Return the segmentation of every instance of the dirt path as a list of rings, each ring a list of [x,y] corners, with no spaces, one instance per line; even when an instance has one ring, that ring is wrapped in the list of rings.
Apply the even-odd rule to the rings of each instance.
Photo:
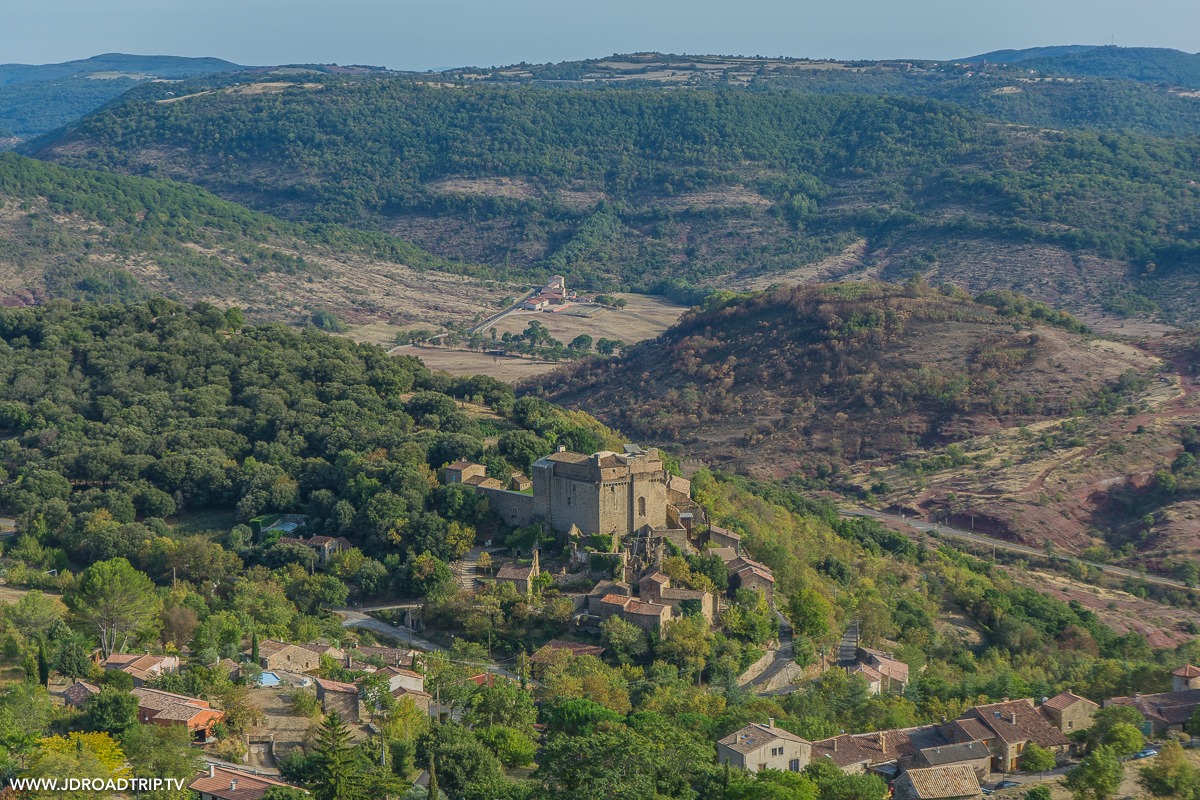
[[[1141,427],[1166,418],[1197,410],[1188,404],[1198,391],[1195,378],[1191,375],[1185,357],[1177,357],[1173,362],[1175,373],[1179,380],[1180,392],[1160,405],[1158,410],[1141,413],[1127,418],[1118,428],[1117,433],[1121,435],[1131,435]],[[1083,458],[1094,456],[1107,444],[1109,440],[1102,440],[1056,462],[1037,475],[1021,492],[1030,493],[1041,490],[1049,476],[1066,465]]]
[[[947,526],[865,508],[856,508],[841,511],[845,516],[865,516],[906,525],[924,533],[936,533],[939,537],[957,539],[1025,555],[1045,556],[1045,552],[1039,549]],[[1182,582],[1174,579],[1144,574],[1131,569],[1079,559],[1074,559],[1081,563],[1107,573],[1124,578],[1136,578],[1151,584],[1193,591]]]

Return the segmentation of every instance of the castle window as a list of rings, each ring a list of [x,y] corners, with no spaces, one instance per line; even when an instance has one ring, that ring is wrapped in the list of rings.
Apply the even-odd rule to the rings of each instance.
[[[638,497],[638,510],[639,516],[646,516],[646,500],[644,496]]]

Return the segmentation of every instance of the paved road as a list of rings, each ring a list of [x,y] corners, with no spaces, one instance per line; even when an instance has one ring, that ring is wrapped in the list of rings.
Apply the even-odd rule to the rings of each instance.
[[[957,539],[1012,552],[1043,557],[1046,551],[943,525],[859,507],[851,509],[842,509],[841,514],[848,516],[863,516],[900,523],[924,532],[934,532],[945,538]],[[1139,579],[1148,583],[1173,588],[1189,589],[1182,581],[1164,577],[1144,574],[1127,568],[1064,556],[1113,575]]]
[[[484,332],[501,319],[511,313],[520,310],[521,304],[532,297],[541,287],[531,290],[512,305],[486,319],[468,330],[466,334],[471,335]]]

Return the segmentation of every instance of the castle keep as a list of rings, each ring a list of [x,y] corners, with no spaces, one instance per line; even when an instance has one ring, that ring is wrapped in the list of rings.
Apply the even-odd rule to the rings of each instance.
[[[686,487],[676,487],[680,479],[668,475],[657,450],[626,446],[624,453],[603,451],[588,455],[561,450],[537,461],[532,468],[532,492],[507,488],[498,480],[487,477],[483,465],[462,461],[445,467],[445,483],[465,483],[486,495],[492,508],[509,524],[523,526],[542,521],[558,532],[567,533],[573,526],[585,534],[612,534],[624,536],[646,528],[677,527],[680,523],[679,514],[671,504],[669,494],[680,494],[686,501]]]

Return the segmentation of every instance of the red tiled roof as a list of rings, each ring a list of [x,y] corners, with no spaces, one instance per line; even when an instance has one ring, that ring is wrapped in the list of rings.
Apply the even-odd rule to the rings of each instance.
[[[917,797],[923,800],[933,800],[949,798],[976,797],[981,794],[977,776],[973,768],[967,764],[909,769],[899,780],[911,784]]]
[[[719,744],[723,745],[737,752],[745,754],[773,741],[783,740],[801,743],[809,743],[805,739],[781,728],[757,723],[752,723],[739,730],[719,740]]]
[[[1063,710],[1081,702],[1093,705],[1099,707],[1096,703],[1080,696],[1074,694],[1068,691],[1065,691],[1057,695],[1046,700],[1040,707],[1056,710]]]
[[[584,655],[600,656],[605,651],[603,647],[558,639],[553,639],[533,654],[531,661],[535,663],[541,663],[548,660],[551,654],[557,651],[566,651],[576,657]]]
[[[1172,671],[1171,675],[1187,678],[1193,678],[1200,677],[1200,667],[1188,664]]]
[[[315,678],[316,684],[324,691],[353,694],[357,695],[359,692],[359,688],[353,684],[341,682],[320,678]]]
[[[196,792],[210,795],[221,800],[260,800],[269,788],[276,786],[286,787],[290,785],[267,777],[221,767],[214,767],[212,776],[205,772],[190,783],[187,787]],[[236,790],[230,787],[236,782]]]
[[[1157,719],[1168,725],[1185,724],[1200,705],[1200,688],[1184,691],[1111,698],[1105,705],[1122,705],[1135,707],[1147,719]]]
[[[1017,744],[1031,740],[1043,747],[1056,747],[1067,746],[1069,742],[1060,731],[1035,710],[1030,700],[1018,700],[977,706],[969,710],[964,717],[977,719],[982,725],[991,730],[1001,739],[1008,744]]]
[[[647,616],[661,617],[665,609],[670,609],[669,606],[632,599],[625,604],[625,613]]]
[[[100,688],[92,684],[82,681],[78,681],[66,689],[63,694],[65,702],[70,705],[81,707],[86,700],[90,697],[100,693]]]
[[[961,718],[950,723],[951,726],[957,728],[961,733],[961,739],[965,741],[984,741],[996,738],[996,734],[974,718]]]

